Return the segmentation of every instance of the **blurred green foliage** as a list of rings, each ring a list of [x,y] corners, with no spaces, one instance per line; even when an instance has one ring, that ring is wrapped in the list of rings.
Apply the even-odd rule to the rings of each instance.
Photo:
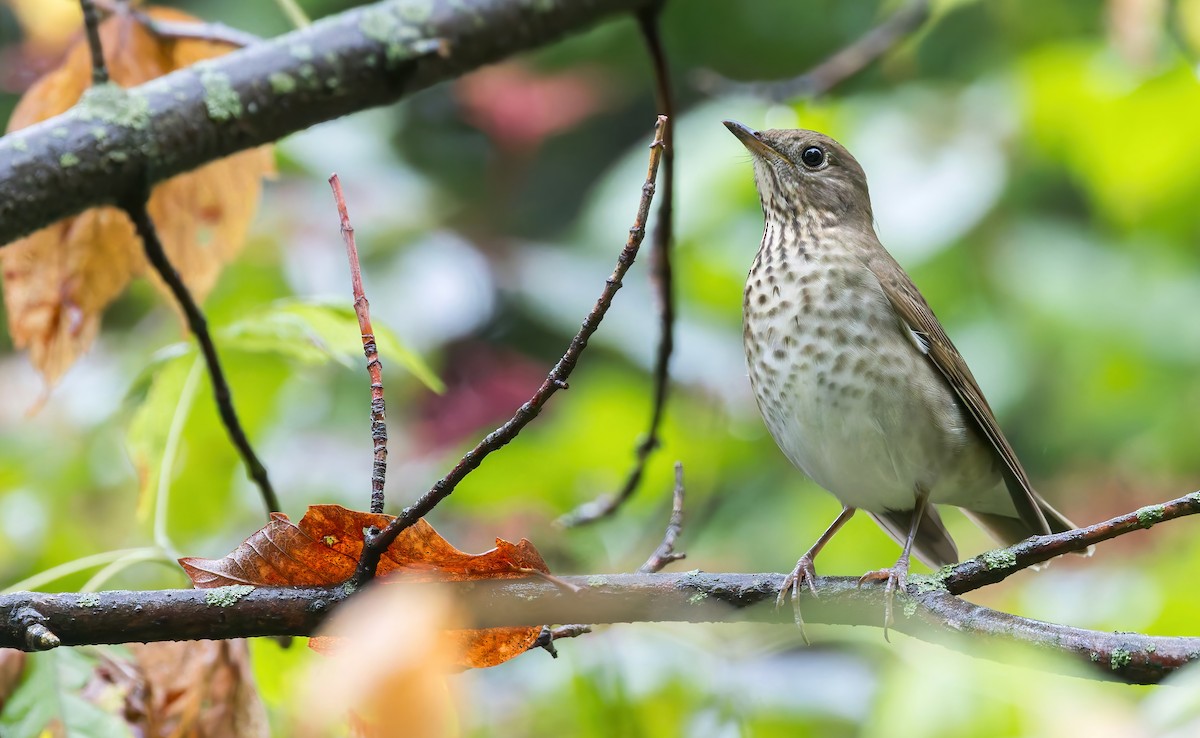
[[[551,522],[575,505],[621,484],[648,417],[655,306],[643,254],[570,383],[518,440],[488,460],[431,518],[462,549],[485,550],[496,536],[532,539],[558,572],[631,571],[656,546],[669,508],[673,461],[684,462],[687,486],[686,565],[713,571],[788,569],[837,511],[834,501],[787,464],[763,429],[744,380],[740,334],[741,285],[762,229],[747,156],[719,123],[730,116],[755,127],[819,127],[845,142],[869,172],[881,237],[913,275],[971,364],[1039,489],[1077,522],[1089,523],[1200,487],[1200,344],[1200,83],[1200,1],[936,1],[928,25],[823,100],[772,104],[710,79],[766,80],[799,74],[894,10],[898,2],[671,0],[663,24],[679,100],[676,270],[680,320],[665,438],[634,501],[615,519],[580,531],[561,532]],[[392,108],[322,125],[279,144],[283,176],[269,187],[253,239],[207,303],[242,417],[294,519],[312,502],[367,506],[371,457],[368,398],[335,210],[323,178],[336,169],[346,186],[376,324],[397,336],[383,348],[390,437],[389,510],[410,502],[537,388],[599,293],[634,215],[654,114],[652,82],[634,22],[625,18],[476,76],[474,85],[441,85]],[[777,736],[1030,736],[1076,734],[1191,735],[1197,724],[1195,675],[1169,693],[1105,685],[1025,668],[999,666],[874,631],[813,627],[813,649],[780,627],[619,626],[560,645],[559,661],[534,653],[495,669],[458,677],[468,735]],[[185,394],[194,359],[172,310],[142,286],[112,308],[101,341],[30,418],[43,388],[5,340],[0,375],[0,583],[9,584],[82,557],[137,546],[161,562],[169,554],[221,556],[262,523],[261,505],[220,428],[204,376]],[[972,595],[986,605],[1081,627],[1195,635],[1200,593],[1190,583],[1200,550],[1189,519],[1102,546],[1092,560],[1063,562]],[[867,520],[854,520],[821,557],[822,573],[854,574],[892,562],[897,548]],[[271,3],[177,2],[202,16],[269,36],[287,29]],[[267,643],[254,645],[263,692],[279,717],[298,660]],[[177,570],[142,564],[112,571],[104,586],[180,586]],[[959,514],[945,518],[966,556],[991,544]],[[94,566],[49,583],[49,588],[81,588],[97,572]],[[314,17],[348,6],[340,0],[305,2]],[[447,385],[434,393],[419,355]],[[179,424],[174,457],[164,456],[173,422]],[[565,109],[576,118],[549,125]]]

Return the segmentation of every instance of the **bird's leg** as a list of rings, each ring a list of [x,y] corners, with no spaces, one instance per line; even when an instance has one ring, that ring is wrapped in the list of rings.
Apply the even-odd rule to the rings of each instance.
[[[790,590],[795,622],[807,645],[809,641],[805,632],[799,604],[799,593],[806,582],[814,597],[816,598],[814,558],[836,533],[856,512],[855,507],[843,507],[840,513],[796,564],[794,569],[785,579],[777,597],[776,607],[782,607]]]
[[[917,485],[916,492],[916,503],[909,531],[903,546],[901,556],[892,568],[868,572],[861,576],[858,583],[860,587],[864,581],[886,581],[885,595],[884,638],[890,642],[888,635],[888,628],[893,621],[892,615],[894,595],[897,590],[905,588],[909,571],[911,551],[928,502],[929,492]]]

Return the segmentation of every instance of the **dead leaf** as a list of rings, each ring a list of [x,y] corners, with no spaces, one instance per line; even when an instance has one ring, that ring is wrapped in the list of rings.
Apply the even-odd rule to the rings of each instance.
[[[124,212],[112,208],[97,208],[49,226],[0,250],[9,327],[16,347],[29,349],[32,363],[52,385],[91,344],[98,330],[103,309],[119,295],[133,276],[149,276],[166,292],[143,255],[141,244]],[[262,178],[273,173],[272,155],[268,146],[235,155],[166,181],[155,188],[147,205],[169,257],[198,301],[213,288],[220,271],[241,248],[260,199]],[[101,23],[100,34],[111,78],[121,86],[132,87],[200,60],[227,53],[229,46],[198,40],[160,40],[127,15],[117,14]],[[33,85],[15,108],[7,130],[18,130],[63,112],[77,102],[91,82],[90,56],[85,42],[80,38],[68,52],[62,65]],[[164,7],[146,11],[155,18],[174,21],[196,21],[189,15]]]
[[[2,713],[5,704],[16,688],[22,676],[26,659],[25,652],[14,649],[0,649],[0,713]]]
[[[270,736],[266,714],[255,687],[246,640],[238,640],[170,642],[129,645],[146,686],[144,722],[140,724],[144,735],[177,738],[222,738],[226,736]]]
[[[183,558],[179,561],[198,589],[232,585],[277,586],[320,586],[340,583],[352,576],[363,546],[363,529],[372,526],[384,528],[393,516],[352,511],[337,505],[312,505],[296,526],[283,513],[274,513],[270,522],[222,559]],[[527,577],[529,570],[550,572],[543,559],[530,542],[524,539],[516,544],[497,539],[495,548],[480,555],[467,554],[453,547],[423,519],[401,533],[381,559],[377,572],[379,576],[403,573],[405,581],[454,581]],[[541,630],[538,626],[450,632],[447,637],[462,645],[461,667],[491,667],[520,654],[533,645]],[[326,644],[315,638],[314,647],[321,651]]]
[[[378,738],[445,738],[459,734],[451,691],[445,677],[461,657],[455,642],[438,636],[449,623],[461,622],[461,615],[454,612],[449,594],[440,590],[378,587],[367,590],[337,611],[321,631],[324,639],[338,644],[329,657],[311,668],[299,693],[295,711],[298,737],[327,735],[326,730],[351,715],[353,734]]]

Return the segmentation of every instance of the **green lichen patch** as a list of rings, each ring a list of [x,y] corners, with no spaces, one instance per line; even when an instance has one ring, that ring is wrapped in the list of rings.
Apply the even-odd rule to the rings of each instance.
[[[255,587],[248,585],[232,585],[230,586],[220,587],[207,590],[205,594],[205,603],[210,606],[227,607],[231,606],[254,591]]]
[[[289,51],[292,56],[303,61],[309,61],[313,59],[314,55],[313,49],[309,44],[303,43],[296,43],[289,46]]]
[[[86,90],[74,109],[74,113],[79,119],[87,121],[97,121],[135,130],[143,130],[148,127],[150,120],[149,104],[146,98],[112,83],[92,87]]]
[[[432,3],[427,0],[421,0],[401,6],[389,5],[376,6],[363,12],[359,27],[366,38],[384,45],[385,55],[388,62],[394,63],[410,59],[413,55],[413,44],[421,40],[424,34],[415,24],[424,23],[432,11]]]
[[[226,122],[242,115],[243,107],[240,98],[234,89],[227,75],[211,69],[205,68],[200,71],[200,80],[205,92],[204,101],[210,119],[216,122]]]
[[[21,139],[14,139],[11,144],[14,151],[23,152],[28,152],[28,144],[25,140]]]
[[[297,82],[291,75],[280,72],[274,72],[269,75],[268,80],[273,92],[278,95],[284,95],[293,92],[297,86]]]
[[[59,161],[61,167],[66,168],[74,167],[80,163],[80,160],[78,156],[71,152],[65,152],[60,156]]]
[[[902,611],[906,618],[912,618],[916,611],[918,603],[916,599],[906,594],[901,594],[900,596],[903,601]]]
[[[1152,505],[1140,508],[1135,513],[1140,527],[1145,528],[1149,528],[1163,519],[1164,515],[1164,508],[1160,505]]]
[[[1016,565],[1016,556],[1010,549],[997,549],[981,554],[980,558],[986,569],[990,571],[992,570],[1012,568]]]
[[[945,567],[943,570],[931,575],[914,574],[910,574],[908,578],[908,584],[913,587],[916,594],[919,595],[935,591],[946,591],[947,588],[943,572],[947,572]]]
[[[1116,671],[1128,666],[1131,661],[1131,654],[1128,650],[1118,647],[1112,651],[1110,659],[1110,666],[1111,670]]]
[[[698,591],[689,596],[688,601],[689,604],[694,605],[699,604],[708,598],[708,593],[702,591]]]
[[[609,581],[607,577],[599,575],[593,575],[588,577],[586,584],[590,587],[599,587],[607,585]]]
[[[402,19],[410,23],[424,23],[430,20],[434,7],[433,0],[411,0],[398,6],[397,12]]]
[[[80,596],[78,602],[79,606],[92,608],[100,606],[100,596],[94,593],[88,593]]]

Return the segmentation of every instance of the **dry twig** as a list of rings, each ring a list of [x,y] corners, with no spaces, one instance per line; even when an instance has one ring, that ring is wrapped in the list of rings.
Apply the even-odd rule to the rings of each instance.
[[[373,578],[381,555],[401,532],[423,517],[454,491],[455,487],[491,453],[513,440],[530,421],[537,416],[551,396],[560,389],[568,388],[567,381],[592,335],[597,329],[637,254],[645,234],[645,224],[654,195],[659,163],[662,158],[668,119],[660,114],[656,122],[654,139],[651,145],[646,177],[634,222],[616,265],[597,301],[583,321],[579,331],[571,341],[566,351],[531,398],[518,409],[511,419],[489,434],[462,457],[455,466],[412,505],[406,508],[381,531],[368,531],[358,566],[352,580],[358,586]]]
[[[363,289],[361,270],[353,228],[350,221],[340,180],[334,173],[329,179],[339,215],[340,229],[348,257],[355,311],[358,321],[370,381],[371,399],[370,403],[371,431],[374,458],[372,467],[370,509],[372,513],[383,513],[385,499],[384,490],[387,467],[387,444],[386,407],[382,377],[382,367],[370,318],[369,304]]]

